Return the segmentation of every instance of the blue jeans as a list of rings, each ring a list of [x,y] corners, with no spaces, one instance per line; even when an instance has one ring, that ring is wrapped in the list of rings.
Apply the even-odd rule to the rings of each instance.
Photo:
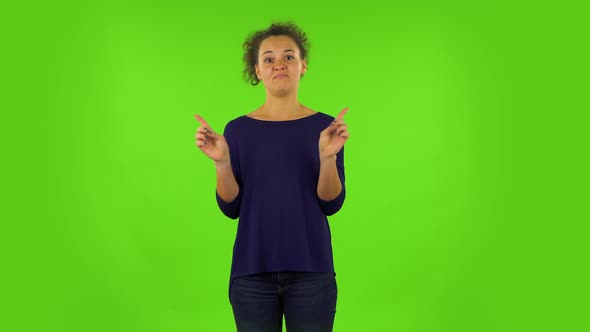
[[[229,299],[231,303],[238,332],[281,332],[284,313],[287,332],[327,332],[332,331],[336,310],[337,292],[336,273],[298,272],[267,272],[230,279],[229,292]]]

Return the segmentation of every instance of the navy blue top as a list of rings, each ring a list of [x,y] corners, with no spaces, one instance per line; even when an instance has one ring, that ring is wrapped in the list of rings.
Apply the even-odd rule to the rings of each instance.
[[[336,164],[343,191],[332,201],[324,201],[317,196],[317,188],[320,166],[318,144],[320,133],[330,125],[335,117],[318,112],[305,118],[283,121],[268,121],[242,116],[230,121],[225,127],[224,135],[229,147],[232,170],[239,187],[239,193],[233,201],[225,203],[216,192],[217,202],[222,212],[231,219],[239,218],[238,227],[234,245],[231,273],[232,278],[258,273],[284,271],[319,272],[334,272],[330,230],[327,217],[339,211],[345,199],[344,148],[337,154]]]

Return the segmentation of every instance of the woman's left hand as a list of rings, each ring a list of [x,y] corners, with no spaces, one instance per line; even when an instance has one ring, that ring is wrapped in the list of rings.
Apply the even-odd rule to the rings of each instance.
[[[348,131],[347,126],[344,122],[343,117],[348,112],[348,107],[345,107],[338,115],[329,127],[321,132],[319,140],[319,145],[320,161],[336,156],[350,136]]]

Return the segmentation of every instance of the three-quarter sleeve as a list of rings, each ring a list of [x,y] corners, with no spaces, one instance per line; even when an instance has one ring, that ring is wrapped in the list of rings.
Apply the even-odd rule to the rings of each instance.
[[[231,129],[231,122],[225,126],[223,135],[229,147],[230,159],[231,168],[239,188],[238,195],[230,202],[224,201],[215,190],[216,199],[219,207],[223,214],[232,219],[237,219],[240,214],[240,210],[242,194],[242,183],[240,174],[239,153],[235,138],[233,137],[233,133]]]
[[[334,214],[340,210],[344,202],[346,194],[345,180],[344,159],[344,146],[338,153],[336,160],[336,164],[337,170],[341,183],[342,190],[337,197],[329,201],[325,201],[318,197],[319,204],[322,210],[327,217]]]
[[[216,197],[217,203],[219,207],[223,214],[232,219],[236,219],[239,218],[241,201],[242,191],[240,190],[238,194],[233,201],[229,202],[225,202],[219,195],[216,190]]]

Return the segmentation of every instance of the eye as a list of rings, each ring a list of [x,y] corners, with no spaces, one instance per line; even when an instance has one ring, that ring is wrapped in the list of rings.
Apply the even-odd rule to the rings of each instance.
[[[265,63],[270,63],[272,60],[272,58],[267,58],[262,61]]]
[[[292,60],[296,58],[292,55],[288,55],[286,56],[287,60]]]

